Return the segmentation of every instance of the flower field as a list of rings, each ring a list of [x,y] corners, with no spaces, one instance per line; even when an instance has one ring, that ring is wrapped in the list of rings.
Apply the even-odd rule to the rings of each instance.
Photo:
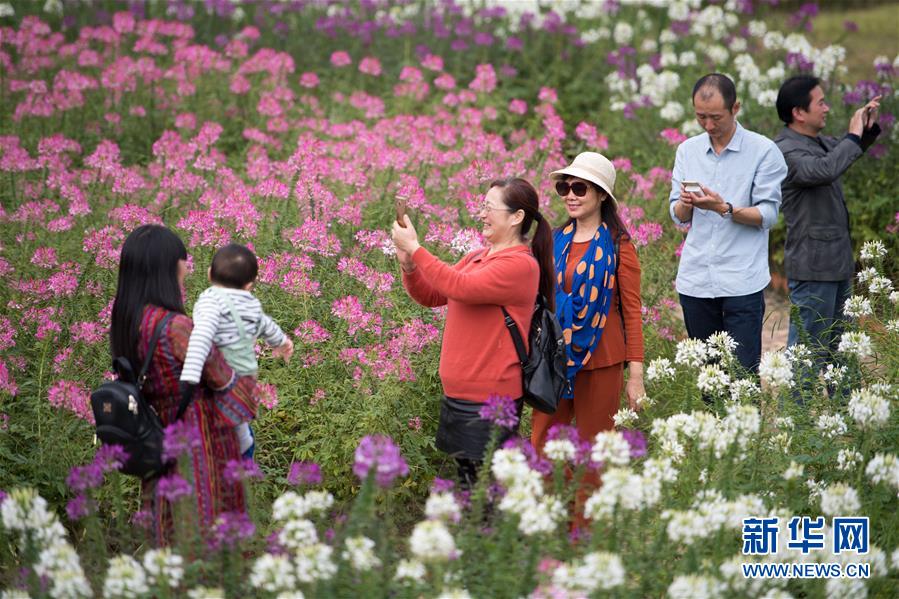
[[[899,46],[875,60],[876,80],[858,80],[844,65],[855,31],[825,47],[812,47],[801,32],[815,22],[815,4],[783,15],[784,31],[770,29],[772,2],[753,0],[645,2],[405,2],[72,2],[0,3],[0,586],[4,597],[347,596],[436,597],[893,597],[899,580],[899,207],[897,203]],[[547,175],[586,149],[614,159],[622,215],[638,248],[642,269],[647,394],[637,412],[621,409],[616,430],[583,440],[570,428],[556,429],[541,459],[524,440],[496,449],[472,493],[460,493],[449,480],[454,465],[433,446],[441,391],[437,370],[444,312],[416,306],[404,292],[389,235],[395,197],[405,197],[423,244],[450,262],[483,243],[475,216],[489,180],[517,175],[534,182],[551,223],[564,220]],[[672,283],[684,234],[667,216],[674,147],[698,131],[689,97],[696,78],[715,69],[737,82],[743,126],[773,137],[779,128],[773,102],[782,79],[801,70],[822,77],[832,109],[827,133],[842,136],[851,113],[869,98],[882,93],[881,137],[843,180],[861,267],[848,308],[853,320],[825,371],[817,373],[804,346],[764,354],[759,380],[741,372],[726,334],[704,342],[686,340]],[[256,296],[297,345],[289,365],[259,347],[262,407],[256,423],[257,462],[233,463],[227,475],[245,482],[251,502],[249,514],[229,514],[202,540],[186,517],[172,548],[150,546],[135,481],[116,472],[121,454],[94,444],[89,391],[111,376],[108,332],[120,247],[130,231],[145,223],[163,223],[178,233],[190,251],[187,309],[207,285],[205,274],[216,248],[230,241],[248,244],[260,258]],[[746,578],[743,564],[868,565],[865,578]],[[779,519],[776,548],[765,555],[744,555],[744,518]],[[839,517],[868,517],[868,553],[831,551]],[[570,527],[575,475],[599,468],[603,484],[583,505],[590,527]],[[782,263],[783,225],[770,235],[773,271]],[[173,501],[191,490],[174,476],[163,489]],[[803,551],[793,545],[817,535],[828,545]],[[492,399],[490,414],[508,421],[503,398]],[[169,430],[170,455],[190,440]]]

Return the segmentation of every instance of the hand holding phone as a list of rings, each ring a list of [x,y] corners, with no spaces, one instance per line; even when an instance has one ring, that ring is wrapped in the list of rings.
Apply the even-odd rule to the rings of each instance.
[[[407,202],[405,198],[397,198],[395,203],[396,217],[396,221],[400,227],[405,228],[404,218],[406,214],[407,206]]]
[[[689,193],[695,194],[699,194],[703,193],[702,188],[699,182],[695,181],[682,181],[682,185],[685,191]]]

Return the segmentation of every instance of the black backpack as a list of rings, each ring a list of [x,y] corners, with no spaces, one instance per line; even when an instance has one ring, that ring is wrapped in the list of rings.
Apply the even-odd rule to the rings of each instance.
[[[96,424],[96,436],[105,444],[121,445],[129,456],[120,471],[126,474],[146,479],[164,472],[167,466],[162,458],[163,448],[164,428],[158,415],[142,396],[141,392],[159,337],[174,313],[168,312],[155,328],[147,353],[140,371],[136,377],[128,358],[122,357],[114,358],[113,367],[120,378],[103,384],[91,394],[90,401]],[[190,396],[186,396],[179,404],[177,419],[180,419],[190,402]]]
[[[549,414],[555,413],[563,391],[568,387],[567,374],[567,357],[566,346],[561,326],[554,312],[548,308],[542,295],[537,295],[529,333],[530,356],[526,353],[522,337],[517,325],[503,306],[502,309],[506,325],[512,337],[523,371],[523,399],[536,410]]]

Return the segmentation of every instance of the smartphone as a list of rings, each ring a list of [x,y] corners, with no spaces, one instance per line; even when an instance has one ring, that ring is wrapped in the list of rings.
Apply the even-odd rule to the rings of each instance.
[[[682,181],[682,185],[684,186],[686,192],[693,193],[702,193],[702,189],[699,182],[693,181]]]
[[[407,203],[406,199],[402,198],[397,198],[395,203],[396,215],[396,221],[401,227],[405,227],[404,220],[405,214],[406,216]]]

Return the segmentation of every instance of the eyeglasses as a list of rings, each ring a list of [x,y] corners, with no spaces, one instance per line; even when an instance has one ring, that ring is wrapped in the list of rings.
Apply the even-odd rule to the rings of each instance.
[[[586,196],[588,190],[588,186],[586,183],[578,181],[571,183],[564,181],[558,181],[555,185],[555,189],[559,196],[564,197],[568,195],[570,191],[573,192],[576,197],[582,197]]]
[[[489,212],[495,210],[514,212],[513,210],[507,207],[501,207],[493,206],[486,202],[480,206],[480,211],[485,212]]]

